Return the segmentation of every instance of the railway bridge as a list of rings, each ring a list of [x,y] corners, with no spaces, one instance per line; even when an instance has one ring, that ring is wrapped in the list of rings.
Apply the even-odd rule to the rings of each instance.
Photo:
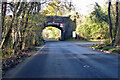
[[[46,16],[45,18],[46,20],[46,24],[45,22],[42,28],[43,29],[49,26],[55,27],[59,29],[60,31],[61,29],[61,38],[59,39],[64,40],[71,38],[72,36],[72,31],[75,31],[76,27],[75,21],[74,23],[70,18],[71,17],[57,16]]]

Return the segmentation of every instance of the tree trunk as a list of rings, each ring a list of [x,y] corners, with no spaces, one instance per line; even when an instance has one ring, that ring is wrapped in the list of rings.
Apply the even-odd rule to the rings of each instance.
[[[6,42],[7,44],[7,42],[10,37],[12,30],[12,25],[14,21],[14,17],[13,16],[10,27],[8,31],[8,32],[5,33],[5,37],[3,38],[1,43],[0,48],[3,48],[3,46]]]
[[[112,44],[116,45],[115,44],[116,38],[118,26],[119,22],[118,24],[118,7],[119,3],[120,2],[116,1],[116,20],[114,33],[114,38],[112,42]]]
[[[25,5],[24,2],[19,2],[21,3],[17,6],[19,6],[18,11],[16,14],[15,20],[14,23],[15,23],[14,26],[13,31],[14,29],[13,34],[14,32],[13,37],[13,52],[15,55],[16,49],[16,44],[18,39],[16,38],[20,38],[18,36],[20,35],[17,35],[20,30],[20,26],[18,26],[18,22],[20,21],[19,16],[21,15],[22,11],[23,10]],[[16,30],[16,28],[17,28],[17,29]]]
[[[29,8],[28,12],[27,13],[25,25],[23,32],[24,38],[23,36],[23,40],[22,43],[23,41],[22,46],[22,50],[25,49],[25,43],[26,35],[25,37],[26,30],[25,30],[28,26],[28,19],[30,12],[31,10],[32,12],[34,5],[33,7],[34,2],[31,2],[30,6],[31,5]]]
[[[22,50],[24,50],[26,46],[26,38],[27,34],[25,34],[22,42]]]
[[[112,32],[112,28],[111,15],[111,9],[110,11],[111,7],[111,0],[109,0],[108,11],[109,24],[110,37],[110,41],[114,40],[113,39]]]
[[[115,45],[120,48],[120,24],[119,24],[118,25],[117,33],[116,37],[116,41]],[[120,8],[119,8],[118,13],[120,16]],[[120,22],[119,19],[120,21],[120,17],[119,15],[118,18],[119,23],[120,23]],[[118,3],[118,6],[120,7],[120,3]]]
[[[7,6],[6,2],[3,2],[2,5],[2,29],[4,25],[4,22],[6,14],[6,6]],[[2,31],[3,33],[3,28]]]
[[[1,18],[2,22],[1,20],[2,23],[1,24],[2,26],[0,30],[1,30],[1,34],[2,33],[5,31],[3,30],[4,24],[6,13],[6,6],[7,6],[6,2],[2,2],[2,9],[1,14],[2,12]],[[3,44],[5,40],[5,39],[2,40],[1,38],[3,38],[3,35],[0,35],[0,40],[1,40],[0,45],[1,43],[0,47],[1,49]],[[4,34],[4,36],[5,36],[5,35]]]

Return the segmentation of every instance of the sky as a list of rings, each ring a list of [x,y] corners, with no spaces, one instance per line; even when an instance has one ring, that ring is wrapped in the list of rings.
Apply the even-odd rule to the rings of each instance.
[[[80,13],[81,14],[86,15],[93,10],[95,3],[96,2],[102,7],[106,4],[104,3],[108,0],[66,0],[67,1],[69,1],[67,2],[71,1],[75,7],[76,11]],[[9,1],[13,1],[11,0],[6,0]],[[45,9],[46,4],[45,6],[43,6]],[[46,0],[42,0],[44,2]],[[65,1],[65,0],[62,0],[60,1]],[[40,1],[40,0],[36,0],[39,1]],[[28,1],[30,0],[26,0]],[[34,1],[35,0],[33,0],[33,1]]]
[[[70,2],[71,1],[75,8],[77,12],[83,15],[86,15],[89,14],[93,9],[96,1],[102,8],[104,6],[106,1],[109,1],[107,0],[60,0],[63,2],[68,1],[66,2]],[[44,11],[46,5],[44,5],[43,8]],[[73,12],[69,13],[72,14],[72,13]],[[44,0],[43,1],[44,3]]]
[[[94,7],[96,1],[102,8],[105,4],[106,0],[70,0],[72,1],[74,6],[75,6],[76,10],[77,11],[81,14],[86,15],[90,12],[91,12]]]

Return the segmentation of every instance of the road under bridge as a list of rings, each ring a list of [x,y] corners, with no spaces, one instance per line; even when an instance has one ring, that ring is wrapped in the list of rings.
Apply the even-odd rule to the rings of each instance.
[[[43,29],[49,26],[55,27],[61,30],[61,40],[63,40],[68,39],[72,37],[72,31],[75,31],[76,27],[75,21],[74,23],[70,18],[70,17],[56,16],[47,16],[46,18],[47,22],[42,25],[42,29]]]

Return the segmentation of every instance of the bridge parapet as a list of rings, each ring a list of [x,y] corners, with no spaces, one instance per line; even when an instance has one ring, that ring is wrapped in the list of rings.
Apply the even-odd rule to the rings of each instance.
[[[67,20],[68,19],[70,18],[68,17],[56,16],[47,16],[46,18],[47,22],[51,22],[60,23],[65,23]]]
[[[44,24],[46,25],[44,26],[60,26],[60,23],[55,23],[48,22]]]

